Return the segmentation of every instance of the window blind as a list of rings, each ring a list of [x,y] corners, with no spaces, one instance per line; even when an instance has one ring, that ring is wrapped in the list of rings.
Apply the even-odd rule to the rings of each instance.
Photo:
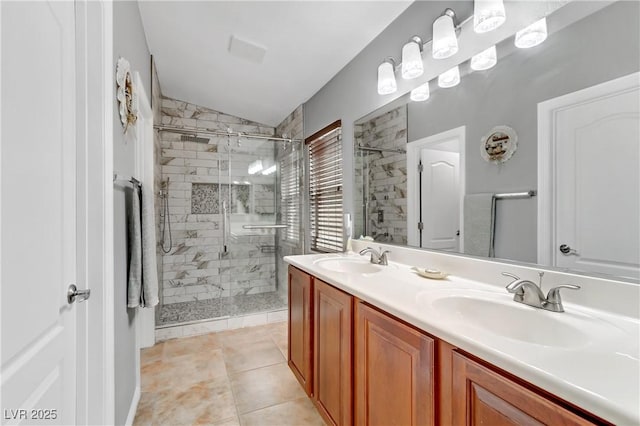
[[[281,207],[282,223],[288,226],[282,230],[281,237],[282,240],[293,244],[298,245],[300,241],[301,194],[300,173],[301,169],[300,158],[300,149],[296,149],[292,146],[292,151],[284,156],[280,162],[280,170],[281,174],[280,181]]]
[[[334,252],[343,251],[343,237],[342,172],[342,152],[341,129],[339,121],[308,138],[309,160],[310,248],[317,251],[326,252]]]

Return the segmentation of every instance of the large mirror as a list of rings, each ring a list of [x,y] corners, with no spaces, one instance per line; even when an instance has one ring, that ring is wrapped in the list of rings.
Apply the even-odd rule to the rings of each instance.
[[[590,14],[572,20],[564,6],[546,18],[550,36],[541,45],[528,49],[515,49],[513,36],[497,44],[497,65],[485,71],[472,71],[468,60],[460,64],[461,83],[452,88],[442,88],[432,79],[430,98],[423,102],[410,101],[408,94],[354,122],[355,181],[354,186],[354,236],[370,236],[377,241],[531,263],[589,273],[610,275],[638,280],[640,257],[640,155],[638,71],[640,62],[640,8],[638,2],[620,1],[616,2],[589,3]]]

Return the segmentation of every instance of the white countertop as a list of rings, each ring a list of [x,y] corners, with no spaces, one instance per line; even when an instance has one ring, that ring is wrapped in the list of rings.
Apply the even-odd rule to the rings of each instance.
[[[391,262],[379,272],[370,274],[336,272],[322,267],[317,260],[334,257],[345,257],[344,253],[312,255],[286,256],[285,261],[459,348],[477,356],[606,420],[619,425],[640,425],[640,323],[638,319],[565,302],[565,313],[555,313],[518,304],[521,308],[533,310],[526,315],[541,319],[530,324],[531,328],[540,327],[548,317],[563,316],[561,320],[581,324],[582,319],[589,318],[583,336],[587,339],[579,344],[562,347],[526,342],[504,337],[493,331],[479,327],[471,321],[455,320],[437,314],[427,303],[432,295],[473,293],[486,295],[502,302],[513,297],[502,288],[451,275],[445,280],[432,280],[420,277],[407,265]],[[548,330],[534,330],[543,333],[554,333],[554,329],[547,326]],[[352,253],[348,256],[361,259],[359,255]],[[510,318],[504,317],[504,323],[508,324]]]

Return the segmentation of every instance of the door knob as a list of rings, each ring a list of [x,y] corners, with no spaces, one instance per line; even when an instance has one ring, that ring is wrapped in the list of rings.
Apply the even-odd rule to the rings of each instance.
[[[89,289],[82,290],[78,290],[74,283],[69,286],[67,294],[67,300],[69,304],[71,304],[77,301],[80,302],[87,300],[90,296],[91,290]]]
[[[561,244],[559,248],[560,252],[565,255],[576,255],[578,254],[576,250],[565,244]]]

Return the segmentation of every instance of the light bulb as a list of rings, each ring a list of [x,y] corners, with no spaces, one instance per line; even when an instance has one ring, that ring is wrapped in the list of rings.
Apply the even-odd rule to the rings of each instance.
[[[438,85],[443,88],[450,88],[455,86],[459,84],[460,80],[459,68],[456,66],[438,76]]]
[[[410,99],[413,101],[422,102],[420,101],[425,101],[430,98],[429,82],[427,82],[412,90],[410,94]]]
[[[416,78],[423,74],[424,68],[420,48],[421,40],[419,37],[415,37],[403,46],[402,51],[402,77],[405,79],[411,79]]]
[[[470,65],[471,69],[478,71],[486,70],[491,68],[496,65],[497,61],[497,56],[496,47],[495,45],[475,55],[471,58]]]
[[[385,60],[378,68],[378,92],[380,95],[384,95],[393,93],[397,90],[397,86],[394,71],[394,64],[389,60]]]
[[[476,33],[483,33],[491,31],[502,25],[506,19],[504,4],[502,0],[474,0],[474,29]]]
[[[252,175],[258,173],[263,170],[263,165],[261,160],[255,160],[255,161],[251,163],[248,167],[248,174]]]
[[[547,37],[547,30],[546,17],[517,32],[515,38],[515,46],[519,48],[529,48],[534,47],[542,43]]]
[[[269,175],[273,173],[277,170],[276,167],[275,163],[274,165],[271,166],[263,170],[262,171],[262,175]]]
[[[452,56],[458,52],[458,44],[452,15],[454,15],[450,9],[446,9],[445,14],[435,20],[433,24],[433,32],[432,55],[434,59],[444,59]]]

